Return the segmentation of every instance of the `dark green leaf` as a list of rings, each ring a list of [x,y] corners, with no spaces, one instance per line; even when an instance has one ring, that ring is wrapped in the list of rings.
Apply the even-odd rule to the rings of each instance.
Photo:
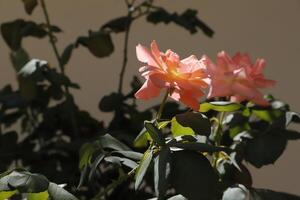
[[[192,112],[187,112],[189,113],[185,113],[176,115],[176,119],[178,123],[185,127],[189,127],[193,129],[193,131],[197,134],[209,136],[211,132],[211,125],[210,121],[207,117],[200,113]]]
[[[94,176],[94,175],[96,171],[98,166],[104,158],[105,156],[105,154],[101,153],[95,158],[95,159],[92,164],[91,167],[91,169],[89,175],[89,181],[91,181],[93,176]]]
[[[238,185],[231,187],[227,188],[224,192],[223,195],[222,200],[245,200],[249,199],[249,191],[244,185],[238,184]]]
[[[152,122],[146,121],[145,121],[144,125],[146,129],[150,135],[154,142],[155,142],[159,145],[161,146],[165,145],[165,140],[161,132]]]
[[[75,45],[73,44],[71,44],[67,46],[63,52],[60,59],[61,59],[61,64],[64,66],[67,64],[71,57],[73,50],[75,47]]]
[[[100,58],[108,56],[114,51],[114,46],[112,42],[110,34],[107,33],[103,31],[100,31],[96,32],[90,32],[88,37],[79,37],[76,43],[76,46],[78,46],[78,44],[82,45],[88,48],[91,53],[95,56]]]
[[[130,18],[127,16],[122,16],[124,17],[120,17],[112,20],[102,26],[102,29],[109,29],[109,30],[114,32],[117,33],[124,32],[129,26],[131,22],[131,18]]]
[[[38,1],[36,0],[22,0],[24,4],[26,12],[27,12],[27,14],[31,15],[34,9],[38,4]]]
[[[12,22],[8,22],[1,24],[1,33],[3,38],[6,43],[11,49],[15,51],[19,49],[21,45],[22,37],[22,30],[24,26],[25,22],[25,21],[21,19],[18,19]]]
[[[232,151],[230,149],[225,147],[221,147],[213,146],[208,144],[196,142],[178,142],[173,144],[172,143],[172,147],[175,147],[187,150],[203,152],[208,152],[210,153],[222,151],[228,152]]]
[[[136,168],[138,165],[137,163],[127,158],[123,158],[116,156],[107,156],[109,157],[105,157],[104,160],[108,162],[110,162],[116,164],[120,166],[123,165],[128,167],[132,169]]]
[[[170,170],[171,164],[171,152],[169,148],[170,147],[163,146],[160,151],[158,155],[154,160],[154,184],[155,188],[156,196],[158,196],[158,200],[163,200],[167,189],[168,189],[169,181]]]
[[[151,150],[147,150],[144,154],[138,167],[135,174],[135,190],[137,190],[142,182],[145,174],[151,162],[153,156],[153,152]]]
[[[99,109],[104,112],[111,112],[121,107],[122,105],[124,100],[124,96],[122,94],[113,92],[109,95],[104,96],[101,100],[99,104]]]
[[[25,171],[21,171],[17,172],[18,171],[13,171],[12,173],[8,175],[9,177],[8,181],[8,185],[12,188],[17,189],[19,192],[24,193],[37,193],[42,192],[48,189],[49,183],[48,179],[44,176],[39,174],[33,174],[29,172]]]
[[[54,183],[50,183],[49,186],[48,190],[50,197],[54,200],[78,200],[77,198],[67,191],[58,185]]]
[[[141,159],[143,156],[144,155],[138,152],[130,151],[115,151],[111,153],[114,154],[120,154],[128,158],[135,160],[141,160]]]
[[[272,130],[272,132],[265,133],[261,132],[255,133],[255,137],[253,139],[249,139],[247,140],[247,144],[245,150],[245,159],[256,167],[259,168],[263,166],[264,165],[273,164],[282,154],[285,149],[287,142],[287,140],[283,133],[279,132],[282,130],[278,129],[280,130]]]
[[[201,154],[189,151],[177,151],[172,153],[172,166],[171,170],[172,178],[172,183],[177,192],[181,194],[190,200],[204,200],[213,199],[216,197],[218,178],[215,172],[207,158]]]
[[[207,111],[212,110],[222,112],[232,112],[240,109],[242,106],[243,105],[231,102],[223,101],[215,101],[213,102],[207,102],[200,104],[200,112],[209,112]]]
[[[159,9],[150,12],[147,17],[147,21],[151,22],[155,24],[162,22],[166,24],[173,22],[189,31],[192,35],[198,31],[198,28],[202,30],[206,36],[211,37],[213,36],[214,32],[212,29],[201,20],[197,17],[197,10],[189,9],[188,9],[184,12],[181,14],[173,13],[171,14],[164,9],[163,8],[159,8]]]
[[[105,135],[100,137],[99,140],[100,144],[102,148],[108,148],[119,151],[130,151],[130,148],[128,147],[124,144],[110,135],[108,134]]]
[[[84,165],[82,169],[81,169],[79,182],[77,188],[79,188],[85,183],[86,179],[88,173],[90,168],[89,165],[85,164],[87,165]]]
[[[152,139],[145,127],[140,131],[140,132],[136,138],[135,138],[134,142],[134,146],[138,148],[141,147],[146,147],[148,145],[148,141],[152,141]],[[168,121],[163,121],[158,123],[158,129],[161,129],[167,126],[171,121],[167,120]],[[151,121],[154,122],[154,121],[155,120]]]

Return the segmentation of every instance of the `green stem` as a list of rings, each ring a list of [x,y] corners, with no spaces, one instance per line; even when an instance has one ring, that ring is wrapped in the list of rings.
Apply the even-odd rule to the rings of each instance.
[[[119,179],[113,182],[109,185],[102,191],[97,194],[92,200],[101,200],[101,196],[102,197],[108,193],[108,192],[112,190],[125,181],[134,174],[137,168],[132,169],[131,171],[124,175],[119,177]]]
[[[222,124],[225,116],[225,112],[221,112],[219,117],[216,121],[217,123],[217,127],[215,129],[214,134],[215,146],[220,146],[222,137]],[[216,167],[217,165],[217,161],[219,157],[219,153],[217,152],[215,152],[213,158],[214,156],[213,163],[213,167]]]
[[[161,104],[160,105],[159,109],[156,116],[156,121],[159,121],[161,117],[163,111],[167,98],[169,94],[169,89],[167,89],[167,90]]]

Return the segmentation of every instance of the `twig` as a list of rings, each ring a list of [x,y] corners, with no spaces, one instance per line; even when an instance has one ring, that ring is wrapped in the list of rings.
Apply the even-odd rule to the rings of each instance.
[[[123,61],[121,71],[119,77],[120,77],[119,80],[118,92],[121,93],[122,93],[122,89],[123,85],[124,76],[126,69],[128,58],[128,45],[130,29],[132,20],[131,17],[131,11],[128,11],[128,21],[127,28],[125,34],[124,47],[123,52],[124,56],[123,57]]]
[[[55,55],[58,62],[59,67],[62,74],[65,75],[65,69],[63,65],[62,64],[60,55],[58,49],[56,45],[56,40],[52,30],[49,16],[46,5],[44,0],[40,0],[42,9],[43,11],[46,22],[46,25],[48,29],[48,34],[50,42],[51,45]],[[71,122],[75,136],[78,137],[78,128],[76,120],[74,116],[73,107],[70,103],[68,103],[69,107],[69,110],[71,118]],[[67,85],[64,85],[65,91],[65,96],[67,100],[71,100],[73,101],[72,95],[70,94],[69,89]]]
[[[101,200],[101,197],[105,195],[111,190],[115,188],[119,185],[125,181],[134,174],[137,168],[132,169],[129,173],[128,173],[124,175],[119,177],[119,179],[113,182],[109,185],[102,191],[97,194],[92,200]]]

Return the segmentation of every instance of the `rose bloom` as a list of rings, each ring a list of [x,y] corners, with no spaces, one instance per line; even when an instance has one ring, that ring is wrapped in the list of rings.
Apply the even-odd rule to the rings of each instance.
[[[258,89],[269,87],[275,85],[275,81],[266,79],[263,74],[263,70],[265,66],[265,59],[257,59],[255,63],[252,63],[248,55],[246,54],[237,53],[232,59],[226,52],[222,51],[217,56],[217,61],[215,65],[206,55],[203,59],[203,61],[207,67],[207,71],[211,80],[211,85],[209,93],[207,98],[218,97],[231,97],[231,101],[240,102],[246,100],[252,101],[254,103],[258,105],[266,106],[269,104],[267,100],[264,99],[262,94]]]
[[[204,70],[205,67],[203,63],[196,58],[196,56],[192,55],[182,60],[179,57],[175,52],[168,50],[164,53],[161,53],[155,41],[151,42],[151,50],[139,44],[136,48],[136,52],[138,60],[147,64],[139,69],[143,76],[146,80],[142,87],[136,92],[135,97],[139,99],[149,99],[156,97],[160,94],[161,89],[168,89],[170,98],[183,103],[194,110],[199,111],[199,98],[204,95],[203,89],[208,86],[204,79],[206,78],[206,74]]]

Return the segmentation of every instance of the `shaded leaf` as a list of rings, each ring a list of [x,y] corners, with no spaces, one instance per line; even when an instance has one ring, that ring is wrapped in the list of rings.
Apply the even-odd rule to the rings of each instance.
[[[38,1],[36,0],[22,0],[24,4],[25,9],[27,13],[27,14],[31,15],[34,9],[38,4]]]
[[[172,166],[171,170],[172,184],[178,193],[182,194],[185,197],[190,200],[204,200],[213,199],[216,197],[218,178],[215,172],[210,163],[206,158],[206,157],[201,154],[189,151],[177,151],[172,153]]]
[[[100,144],[102,148],[108,148],[119,151],[130,151],[130,148],[128,147],[124,144],[110,135],[108,134],[105,135],[100,137],[99,140]]]
[[[211,125],[210,121],[207,117],[200,113],[192,112],[189,112],[185,113],[176,115],[176,119],[178,123],[185,127],[190,127],[194,132],[198,134],[203,135],[209,136],[211,132]]]
[[[259,168],[263,166],[264,165],[272,164],[281,156],[285,149],[287,143],[287,139],[279,132],[275,132],[275,130],[272,131],[264,134],[263,132],[256,133],[256,137],[247,140],[247,144],[245,150],[245,159],[256,167]]]
[[[93,175],[94,177],[94,175],[96,171],[98,166],[104,158],[105,156],[105,154],[104,153],[100,153],[95,159],[92,164],[91,167],[91,169],[89,175],[89,179],[91,182]]]
[[[138,152],[130,151],[115,151],[111,153],[114,154],[120,154],[128,158],[135,160],[141,160],[141,159],[143,156],[144,155]]]
[[[88,37],[80,37],[77,39],[76,46],[80,45],[79,44],[88,48],[91,53],[95,56],[100,58],[108,56],[114,51],[114,46],[112,42],[110,34],[107,33],[103,31],[99,31],[97,32],[90,32]]]
[[[134,146],[138,148],[142,147],[146,147],[148,145],[148,141],[152,141],[152,139],[149,134],[145,127],[140,131],[140,132],[136,138],[135,138],[134,142]],[[161,129],[167,126],[171,121],[167,120],[168,121],[163,121],[158,123],[158,129]]]
[[[69,61],[71,57],[73,51],[75,47],[75,45],[73,44],[71,44],[67,46],[64,50],[62,54],[60,59],[62,66],[65,66]]]
[[[154,184],[156,195],[156,197],[157,195],[159,200],[161,199],[163,200],[166,192],[168,188],[169,183],[169,179],[171,163],[171,152],[169,148],[170,147],[163,146],[160,151],[158,155],[154,160]]]
[[[146,129],[150,135],[154,142],[155,142],[159,145],[161,146],[165,145],[165,140],[162,134],[158,128],[151,122],[147,121],[145,121],[144,125]]]
[[[102,98],[99,104],[99,109],[104,112],[111,112],[121,107],[123,103],[124,99],[124,96],[122,94],[113,92],[113,93],[110,94],[103,97]]]
[[[226,189],[223,194],[222,199],[223,200],[250,200],[249,197],[249,190],[243,185],[240,184],[233,186]]]
[[[78,200],[77,198],[67,191],[58,185],[54,183],[51,182],[49,185],[48,191],[50,196],[53,200]]]
[[[144,154],[138,167],[135,174],[135,190],[137,190],[142,182],[145,174],[150,164],[152,159],[153,153],[151,150],[147,150]]]
[[[196,142],[187,142],[181,143],[183,142],[176,142],[178,143],[174,143],[170,146],[187,150],[203,152],[207,152],[211,153],[221,151],[228,152],[232,151],[230,149],[225,147],[221,147],[213,146],[208,144]]]
[[[107,156],[109,157],[105,157],[104,160],[108,162],[110,162],[116,164],[120,166],[123,165],[128,167],[132,169],[136,168],[138,165],[137,163],[127,158],[123,158],[116,156]]]
[[[114,32],[117,33],[124,32],[127,28],[131,22],[131,18],[127,16],[121,16],[123,17],[119,17],[108,22],[102,26],[102,29],[109,29],[109,30]]]
[[[48,189],[49,183],[48,179],[44,176],[39,174],[34,174],[26,171],[22,171],[16,172],[18,171],[13,171],[12,173],[8,175],[9,177],[8,181],[8,185],[12,188],[17,189],[19,192],[24,193],[37,193],[42,192]]]

